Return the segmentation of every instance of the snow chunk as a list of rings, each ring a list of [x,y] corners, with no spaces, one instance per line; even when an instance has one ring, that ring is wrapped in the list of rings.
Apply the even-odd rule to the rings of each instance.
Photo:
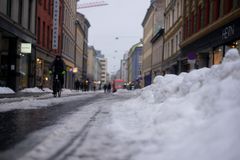
[[[40,93],[44,92],[44,91],[37,87],[33,87],[35,88],[26,88],[20,91],[21,92],[25,92],[36,93]]]
[[[229,49],[226,53],[226,54],[223,60],[223,63],[234,61],[239,60],[240,58],[240,56],[237,49],[235,48],[231,49]]]
[[[15,93],[13,90],[7,87],[0,87],[0,94],[11,94]]]

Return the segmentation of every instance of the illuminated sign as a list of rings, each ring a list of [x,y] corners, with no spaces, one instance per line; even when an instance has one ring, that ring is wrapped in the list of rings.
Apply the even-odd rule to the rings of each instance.
[[[31,53],[31,43],[21,43],[21,45],[20,52],[23,53]]]
[[[73,68],[73,73],[77,73],[78,72],[78,68],[76,67]]]

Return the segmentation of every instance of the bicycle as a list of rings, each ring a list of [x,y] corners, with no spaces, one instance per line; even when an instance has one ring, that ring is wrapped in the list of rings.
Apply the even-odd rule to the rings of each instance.
[[[57,73],[54,77],[53,84],[53,93],[54,97],[58,97],[56,96],[61,97],[61,91],[62,87],[61,86],[61,82],[58,77],[58,75]]]

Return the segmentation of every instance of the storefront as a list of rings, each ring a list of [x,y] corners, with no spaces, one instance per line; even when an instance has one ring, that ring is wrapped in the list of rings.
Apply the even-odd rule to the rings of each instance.
[[[152,81],[152,75],[150,70],[149,72],[145,73],[144,78],[144,86],[146,86],[151,85]]]
[[[0,30],[0,86],[8,87],[16,91],[29,87],[33,87],[35,84],[35,67],[34,63],[35,59],[35,40],[24,32],[18,29],[13,25],[9,23],[4,21],[0,18],[1,27]]]
[[[42,49],[38,47],[37,46],[36,57],[36,62],[35,60],[36,66],[36,86],[42,88],[50,88],[52,87],[51,76],[49,73],[49,69],[51,64],[54,60],[55,57],[49,55],[49,53],[48,53]]]
[[[189,64],[186,63],[188,55],[193,53],[196,54],[196,61],[195,68],[210,67],[215,64],[220,64],[222,61],[227,51],[232,48],[237,48],[240,52],[240,18],[237,19],[212,32],[208,34],[204,37],[182,48],[181,61],[181,72],[188,72],[189,70]]]
[[[66,72],[64,82],[65,82],[64,84],[64,88],[74,89],[75,75],[73,71],[74,67],[74,63],[73,63],[65,58],[62,59],[64,60],[66,67]]]

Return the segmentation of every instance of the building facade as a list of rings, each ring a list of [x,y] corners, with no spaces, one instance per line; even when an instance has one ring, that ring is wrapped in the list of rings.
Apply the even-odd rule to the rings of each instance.
[[[83,49],[83,57],[82,72],[82,79],[85,80],[87,79],[87,68],[88,52],[88,31],[90,27],[90,23],[89,22],[85,17],[83,14],[78,13],[77,16],[78,21],[84,31]]]
[[[152,49],[152,54],[151,58],[152,58],[151,62],[152,62],[151,66],[152,70],[152,79],[153,79],[158,75],[162,75],[163,73],[163,67],[162,69],[163,64],[164,42],[164,20],[165,4],[165,0],[156,0],[153,2],[154,10],[154,23],[153,30],[154,30],[153,34],[153,38],[151,39]]]
[[[166,6],[164,16],[165,14],[165,26],[164,43],[164,47],[163,66],[163,70],[164,74],[166,73],[177,74],[180,72],[179,69],[180,46],[180,44],[182,37],[182,22],[183,0],[166,0]]]
[[[143,44],[142,63],[142,78],[143,76],[142,86],[146,86],[151,84],[152,82],[152,46],[151,39],[153,38],[154,30],[154,8],[153,4],[154,2],[153,0],[149,8],[148,9],[146,14],[142,23],[143,29]]]
[[[183,23],[184,27],[183,30],[183,41],[181,44],[182,49],[180,70],[187,72],[191,70],[188,60],[194,60],[194,68],[210,67],[212,64],[220,64],[227,50],[231,48],[240,48],[240,0],[200,0],[196,1],[188,0],[184,0],[184,6]]]
[[[46,0],[48,1],[38,1],[37,4],[36,28],[36,36],[37,40],[36,51],[36,86],[41,87],[47,87],[51,88],[52,86],[52,82],[51,77],[49,74],[49,70],[50,66],[54,59],[56,55],[61,55],[62,45],[61,41],[62,37],[62,1]],[[55,36],[55,40],[53,37],[53,23],[54,18],[58,18],[57,32]]]
[[[16,1],[10,0],[1,0],[0,3],[0,65],[0,86],[8,87],[16,91],[24,88],[31,87],[35,86],[35,68],[36,44],[35,27],[36,5],[36,0],[20,0]]]
[[[75,79],[83,80],[83,61],[84,49],[85,33],[83,26],[84,27],[81,23],[83,15],[81,13],[77,13],[76,25],[75,42],[76,42],[75,49],[75,68],[77,68],[77,72],[75,74]]]
[[[67,72],[65,78],[65,88],[74,88],[74,81],[75,77],[74,76],[73,69],[75,66],[75,27],[76,17],[77,9],[76,11],[77,1],[79,0],[63,0],[63,26],[62,45],[63,43],[62,50],[62,56],[66,64]]]
[[[100,62],[101,68],[101,70],[100,83],[103,84],[107,82],[107,58],[104,58],[106,57],[102,54],[100,53],[102,52],[97,52],[97,57]]]
[[[140,84],[141,78],[142,61],[142,43],[140,42],[134,45],[133,45],[129,52],[128,57],[128,67],[129,65],[128,74],[128,82],[130,82],[134,84],[139,87],[138,85]]]
[[[128,72],[129,70],[128,65],[129,67],[128,58],[128,53],[125,53],[123,56],[123,58],[120,63],[120,75],[119,79],[122,79],[126,82],[128,82],[129,78]]]
[[[94,47],[93,46],[89,46],[88,51],[87,67],[87,78],[90,83],[94,81],[94,75],[96,71],[95,71],[96,55],[96,51]]]

